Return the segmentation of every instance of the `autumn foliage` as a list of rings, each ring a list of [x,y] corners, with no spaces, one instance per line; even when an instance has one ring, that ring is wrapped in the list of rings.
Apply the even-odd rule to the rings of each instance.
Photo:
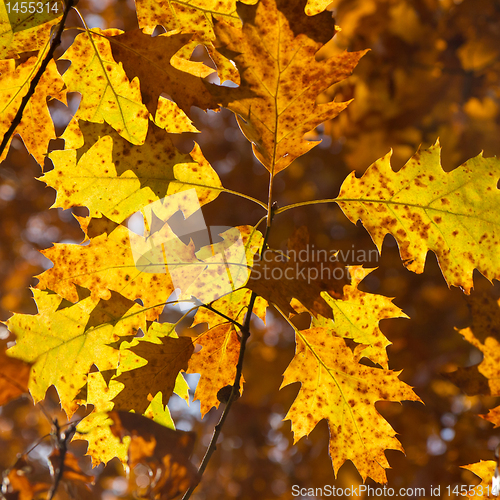
[[[499,475],[493,452],[500,442],[491,430],[500,426],[500,331],[498,291],[493,283],[500,278],[500,162],[498,158],[500,58],[499,9],[494,0],[478,2],[485,17],[474,17],[473,2],[386,0],[349,1],[293,0],[136,0],[134,9],[117,1],[100,7],[97,24],[94,1],[46,1],[6,3],[0,6],[0,136],[0,198],[3,238],[0,257],[13,263],[0,271],[3,281],[0,367],[0,446],[5,449],[1,494],[5,499],[74,498],[293,498],[292,486],[379,484],[409,488],[442,485],[441,494],[451,496],[445,485],[466,484],[469,497],[493,497],[491,485]],[[14,237],[22,223],[41,253],[30,253]],[[53,439],[46,462],[37,454],[47,430]],[[30,201],[12,193],[24,185]],[[481,490],[473,490],[474,475],[482,477]],[[37,309],[29,302],[28,283]]]

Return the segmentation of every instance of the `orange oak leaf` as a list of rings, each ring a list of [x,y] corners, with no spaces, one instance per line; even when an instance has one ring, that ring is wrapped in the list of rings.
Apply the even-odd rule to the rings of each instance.
[[[211,326],[207,331],[196,337],[193,341],[202,347],[201,351],[194,353],[189,363],[187,373],[197,373],[201,375],[194,397],[195,400],[200,400],[202,417],[213,407],[219,408],[220,402],[216,395],[220,389],[234,383],[240,348],[240,337],[239,328],[229,321],[211,310],[200,307],[197,313],[193,324],[207,323]],[[220,298],[210,305],[213,309],[242,324],[244,320],[251,294],[250,290],[242,289]],[[263,319],[265,312],[265,302],[261,299],[256,301],[254,312]],[[243,376],[240,382],[240,395],[243,389]]]
[[[495,428],[496,428],[500,427],[500,406],[498,406],[494,408],[489,410],[488,414],[482,416],[484,419],[489,421],[494,424]]]
[[[64,82],[60,76],[54,61],[50,61],[36,88],[25,109],[21,122],[16,128],[15,132],[20,135],[26,147],[38,163],[43,167],[50,140],[56,138],[54,126],[47,105],[47,98],[65,99]],[[22,99],[27,92],[32,78],[38,69],[43,53],[38,57],[32,57],[16,67],[13,59],[0,61],[0,136],[3,136],[10,126],[18,110]],[[8,151],[8,146],[0,157],[0,161],[6,158]]]
[[[497,463],[491,460],[485,461],[481,460],[480,462],[462,466],[462,468],[469,470],[482,479],[481,482],[478,486],[469,486],[464,496],[469,498],[469,500],[477,499],[482,500],[490,499],[492,500],[498,498],[498,482],[496,485],[497,491],[493,491],[493,478],[495,474]]]
[[[346,460],[351,460],[364,480],[369,477],[380,483],[386,482],[385,470],[389,465],[384,453],[387,448],[403,451],[400,443],[395,436],[395,432],[386,420],[377,412],[374,404],[378,401],[400,401],[404,400],[421,401],[412,389],[398,378],[399,372],[369,367],[358,363],[350,349],[346,346],[345,341],[326,328],[311,328],[307,330],[296,330],[296,354],[285,372],[282,387],[299,381],[302,385],[297,396],[285,418],[291,420],[294,442],[309,434],[321,419],[327,419],[330,431],[329,451],[335,474]]]
[[[330,13],[323,13],[310,19],[304,12],[304,0],[262,0],[255,6],[239,5],[238,12],[243,21],[243,30],[223,21],[215,24],[216,46],[221,53],[234,61],[240,73],[241,83],[240,88],[230,89],[220,87],[214,90],[222,105],[235,113],[240,127],[247,139],[253,143],[253,151],[259,161],[274,175],[287,167],[293,160],[302,155],[319,143],[302,139],[304,135],[326,120],[336,117],[349,104],[336,102],[317,104],[316,100],[320,93],[349,76],[365,52],[345,53],[320,61],[315,60],[315,56],[319,49],[332,38],[337,29]]]
[[[202,109],[218,109],[218,104],[214,98],[208,91],[202,79],[212,73],[212,69],[200,63],[181,60],[184,68],[180,70],[172,65],[172,59],[179,50],[190,41],[193,35],[189,33],[173,34],[166,34],[152,37],[139,30],[133,30],[109,38],[114,59],[122,64],[125,72],[131,81],[137,76],[140,81],[142,99],[151,114],[155,114],[160,94],[167,93],[180,108],[189,116],[191,106],[196,106]]]
[[[93,297],[107,300],[114,290],[130,300],[141,299],[145,307],[150,308],[147,314],[149,320],[156,319],[161,312],[166,301],[174,289],[170,275],[166,273],[164,265],[148,265],[148,261],[140,265],[134,256],[130,239],[131,233],[126,227],[119,225],[109,235],[105,233],[93,238],[87,246],[68,244],[57,244],[41,253],[54,262],[54,266],[38,276],[39,282],[36,288],[52,290],[71,302],[78,301],[77,285],[89,289]],[[156,268],[159,272],[150,272]]]
[[[286,255],[273,251],[265,251],[262,256],[262,260],[256,260],[249,280],[246,286],[271,303],[276,304],[280,309],[289,314],[298,313],[290,304],[294,297],[309,311],[315,315],[319,314],[332,319],[332,309],[321,295],[322,291],[328,291],[332,297],[341,298],[343,286],[348,283],[347,271],[345,267],[340,264],[336,256],[332,254],[318,256],[318,253],[309,246],[309,235],[306,227],[300,227],[290,238],[288,242],[288,250]]]
[[[202,418],[213,407],[218,408],[220,402],[217,398],[218,391],[225,386],[233,384],[235,378],[240,349],[240,338],[236,330],[231,323],[227,322],[210,329],[196,338],[194,342],[202,346],[202,350],[192,356],[188,368],[187,373],[200,373],[201,375],[193,400],[200,400]],[[242,376],[240,383],[240,395],[244,381]]]
[[[21,395],[28,392],[28,386],[30,370],[30,364],[20,360],[11,357],[6,354],[7,344],[7,340],[0,340],[0,406],[7,404],[10,401],[17,398]]]

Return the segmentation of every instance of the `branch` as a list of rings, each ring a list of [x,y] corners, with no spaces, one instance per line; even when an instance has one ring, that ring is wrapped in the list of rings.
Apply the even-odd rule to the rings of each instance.
[[[220,316],[239,328],[243,331],[244,327],[245,328],[242,324],[219,311],[214,308],[213,308],[211,304],[203,304],[199,307],[203,307]]]
[[[237,398],[237,393],[239,396],[239,389],[247,340],[250,336],[250,325],[251,317],[257,294],[253,291],[249,302],[245,321],[243,325],[239,325],[242,333],[239,356],[237,364],[235,380],[225,408],[217,425],[215,426],[211,441],[198,470],[198,479],[197,483],[190,487],[183,496],[181,500],[188,500],[198,485],[211,457],[215,451],[218,439],[225,421],[233,403]],[[277,208],[276,204],[269,204],[268,222],[260,254],[261,259],[267,244],[273,218]],[[226,316],[208,306],[203,306],[224,317]],[[229,321],[235,323],[233,319]]]
[[[49,49],[31,83],[27,93],[23,98],[20,106],[9,128],[5,133],[1,144],[0,145],[0,156],[2,155],[15,130],[22,120],[23,113],[30,99],[34,93],[38,84],[50,61],[53,57],[55,50],[61,43],[61,38],[65,23],[69,12],[73,6],[74,0],[65,0],[66,4],[62,18],[55,36],[52,41]]]
[[[61,428],[58,422],[55,418],[53,423],[54,429],[52,433],[55,438],[55,446],[59,453],[59,463],[54,473],[54,482],[48,494],[47,500],[53,500],[58,488],[64,473],[65,460],[68,449],[68,443],[72,438],[75,432],[77,424],[75,422],[71,424],[66,432],[61,433]]]

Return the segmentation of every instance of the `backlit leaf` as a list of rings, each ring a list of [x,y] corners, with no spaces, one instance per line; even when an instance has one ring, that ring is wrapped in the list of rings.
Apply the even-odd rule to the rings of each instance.
[[[176,279],[176,284],[181,290],[180,298],[189,299],[192,295],[202,303],[208,303],[228,293],[232,292],[246,285],[249,278],[255,254],[260,250],[262,243],[262,234],[250,226],[240,226],[224,230],[216,235],[224,240],[201,248],[196,252],[196,263],[204,264],[197,273],[188,280],[189,286],[182,286],[182,279]],[[213,233],[216,228],[211,228],[212,237],[217,236]],[[182,269],[189,269],[185,266],[182,266],[183,262],[181,262]]]
[[[93,297],[107,300],[114,290],[130,300],[141,299],[145,307],[150,309],[147,315],[149,319],[154,319],[160,314],[164,304],[174,289],[170,276],[166,273],[164,263],[160,272],[152,272],[147,262],[138,267],[132,249],[129,230],[123,226],[119,226],[108,235],[102,234],[92,239],[87,246],[68,244],[56,244],[42,253],[54,262],[54,266],[38,276],[39,280],[38,289],[51,289],[72,303],[78,300],[77,285],[91,290]]]
[[[107,37],[120,34],[120,30],[107,30],[103,31],[96,29],[79,34],[75,39],[73,43],[60,59],[71,61],[71,65],[63,76],[68,92],[79,92],[83,97],[77,112],[77,118],[97,123],[107,123],[128,141],[134,144],[143,144],[146,138],[149,114],[141,99],[140,88],[138,79],[129,80],[122,66],[114,60],[111,50],[110,43]]]
[[[312,16],[320,13],[324,11],[332,2],[332,0],[308,0],[305,9],[306,14],[310,16]]]
[[[30,392],[35,402],[42,400],[48,388],[52,385],[57,389],[62,406],[70,416],[75,408],[73,401],[87,380],[87,375],[92,365],[96,365],[100,370],[116,369],[118,362],[118,351],[108,345],[117,341],[122,336],[134,334],[139,328],[145,328],[145,317],[139,305],[115,293],[111,294],[108,300],[97,300],[89,297],[74,304],[69,304],[56,294],[34,289],[33,294],[38,307],[38,315],[16,314],[6,322],[8,328],[16,337],[16,344],[8,351],[9,355],[33,364],[29,384]]]
[[[481,482],[478,486],[470,486],[467,490],[473,494],[468,494],[466,495],[470,500],[475,499],[483,500],[484,499],[493,499],[498,498],[498,495],[494,495],[492,489],[492,480],[495,472],[496,462],[491,460],[487,461],[480,460],[480,462],[463,466],[462,468],[469,470],[482,479]]]
[[[500,427],[500,406],[495,407],[497,408],[490,409],[487,415],[482,415],[483,418],[489,421],[494,424],[495,428],[496,428]]]
[[[373,270],[350,266],[351,284],[344,286],[342,298],[334,298],[323,291],[322,296],[332,310],[334,321],[319,317],[312,319],[311,327],[326,327],[340,337],[351,339],[358,344],[354,352],[356,361],[363,357],[365,357],[387,369],[388,363],[386,348],[391,343],[380,330],[379,323],[382,319],[401,317],[408,318],[398,307],[393,304],[390,298],[380,295],[363,292],[358,289],[358,283]]]
[[[166,132],[171,133],[178,133],[189,132],[198,133],[200,132],[192,123],[185,113],[172,101],[160,96],[154,119],[154,123],[159,127],[165,129]]]
[[[241,86],[235,89],[219,88],[217,95],[221,103],[236,114],[239,125],[248,140],[252,142],[254,153],[260,162],[274,175],[288,166],[294,160],[319,143],[302,139],[304,134],[312,130],[321,123],[338,115],[349,104],[334,102],[316,105],[317,96],[327,88],[349,76],[364,52],[346,53],[320,61],[315,60],[315,54],[336,33],[336,26],[330,14],[326,13],[310,18],[304,14],[304,1],[262,0],[255,6],[241,6],[238,11],[243,21],[243,31],[222,21],[215,26],[218,50],[235,62],[241,77]]]
[[[134,213],[158,200],[188,189],[195,189],[199,201],[193,211],[213,200],[224,190],[216,173],[207,161],[196,144],[190,154],[181,153],[173,144],[168,134],[151,123],[145,145],[134,146],[114,132],[109,126],[84,122],[80,122],[81,135],[78,139],[77,133],[72,132],[72,143],[79,148],[53,151],[49,156],[54,164],[54,169],[46,173],[41,179],[59,192],[53,207],[69,208],[77,206],[88,206],[91,217],[98,217],[102,214],[114,221],[120,223]],[[186,216],[190,215],[190,210],[185,209]]]
[[[58,72],[54,61],[50,61],[40,81],[37,86],[34,94],[30,99],[24,111],[22,119],[15,132],[21,135],[22,139],[28,150],[42,167],[50,140],[56,137],[52,120],[47,107],[47,96],[50,95],[59,99],[64,100],[64,93],[60,91],[65,85]],[[11,59],[0,62],[0,138],[8,130],[20,106],[22,99],[27,92],[31,81],[39,67],[41,58],[32,57],[15,68],[15,61]],[[0,158],[0,162],[7,156],[8,146]]]
[[[239,329],[232,323],[214,312],[201,307],[196,314],[194,324],[209,323],[209,329],[195,338],[194,343],[201,345],[202,349],[194,354],[189,362],[188,373],[199,373],[201,376],[193,400],[200,400],[202,417],[213,407],[219,408],[220,402],[217,397],[217,393],[221,388],[234,383],[240,348],[240,336]],[[212,307],[226,316],[241,324],[244,320],[251,294],[250,290],[242,289],[219,299],[212,303]],[[265,303],[261,299],[257,303],[256,314],[264,315]],[[243,376],[240,382],[240,395],[243,389]]]
[[[405,267],[417,273],[423,273],[427,253],[430,249],[436,254],[442,272],[448,284],[462,287],[468,294],[473,285],[472,274],[476,268],[489,280],[500,278],[500,262],[497,255],[497,250],[500,243],[500,223],[497,215],[500,199],[497,183],[500,177],[500,160],[496,158],[484,158],[480,155],[469,160],[463,165],[449,173],[443,171],[440,165],[440,148],[438,143],[429,149],[420,151],[413,156],[400,171],[394,172],[390,165],[390,154],[375,162],[360,179],[356,178],[354,172],[344,181],[337,202],[349,219],[354,223],[361,220],[380,252],[385,234],[392,234],[397,240]]]
[[[88,415],[78,424],[76,433],[73,440],[84,440],[88,442],[88,446],[86,454],[90,456],[92,460],[92,465],[96,466],[102,463],[106,464],[114,458],[118,458],[125,465],[127,461],[127,455],[130,439],[125,438],[121,440],[112,433],[110,427],[113,423],[108,414],[114,407],[112,400],[116,395],[122,389],[121,385],[113,380],[107,385],[100,371],[88,373],[86,404],[90,404],[94,406],[93,412]]]
[[[35,5],[36,12],[31,12],[26,7],[26,12],[22,12],[21,6],[17,2],[17,9],[14,9],[16,2],[9,2],[8,8],[5,1],[0,4],[0,59],[18,58],[20,53],[28,52],[37,50],[43,47],[49,42],[50,34],[52,27],[59,22],[63,12],[63,2],[56,0],[39,0]]]
[[[377,411],[374,404],[378,401],[400,401],[404,400],[419,401],[412,389],[398,379],[398,372],[365,366],[358,363],[342,338],[335,336],[334,332],[324,328],[311,328],[307,330],[296,330],[296,354],[285,372],[282,387],[297,382],[302,383],[298,395],[285,418],[291,420],[294,442],[309,434],[321,419],[327,419],[330,431],[330,441],[329,450],[335,474],[346,460],[351,460],[364,480],[369,477],[380,483],[386,482],[385,470],[389,465],[384,453],[387,448],[403,451],[400,442],[395,438],[396,433],[385,419]]]
[[[233,24],[239,24],[239,19],[236,10],[236,0],[192,0],[188,2],[176,0],[167,0],[164,4],[159,0],[136,0],[137,15],[140,28],[144,28],[145,33],[151,34],[157,25],[163,25],[168,31],[177,30],[181,30],[185,32],[200,32],[208,39],[213,37],[214,15],[221,19],[230,19]]]

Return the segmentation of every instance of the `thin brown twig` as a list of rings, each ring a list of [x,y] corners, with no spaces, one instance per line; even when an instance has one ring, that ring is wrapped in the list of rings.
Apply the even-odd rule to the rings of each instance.
[[[248,306],[248,308],[244,323],[241,327],[240,351],[236,368],[236,374],[234,382],[232,386],[230,395],[219,421],[214,429],[212,437],[209,445],[198,470],[198,479],[196,483],[188,489],[181,500],[188,500],[198,485],[207,466],[211,458],[217,447],[217,442],[223,426],[233,403],[239,395],[239,389],[247,341],[250,336],[250,324],[252,313],[257,296],[256,292],[252,292]],[[262,255],[266,248],[271,226],[272,220],[277,207],[275,204],[269,204],[270,210],[268,214],[268,222],[260,253],[260,259],[262,259]]]
[[[52,433],[55,439],[55,446],[59,453],[59,462],[55,471],[54,472],[54,482],[48,494],[47,500],[53,500],[54,497],[58,489],[59,485],[64,473],[65,461],[66,455],[68,451],[68,444],[71,440],[76,430],[76,422],[71,423],[65,432],[61,432],[61,427],[59,424],[57,419],[54,419],[53,424],[54,429]]]
[[[28,91],[21,101],[21,104],[9,128],[4,135],[0,147],[0,156],[2,155],[15,130],[21,122],[24,111],[30,99],[34,93],[38,84],[50,61],[53,57],[55,50],[61,43],[61,38],[67,17],[69,12],[73,6],[74,0],[65,0],[66,3],[62,18],[55,36],[52,41],[48,51],[41,64],[37,72],[31,82]]]

